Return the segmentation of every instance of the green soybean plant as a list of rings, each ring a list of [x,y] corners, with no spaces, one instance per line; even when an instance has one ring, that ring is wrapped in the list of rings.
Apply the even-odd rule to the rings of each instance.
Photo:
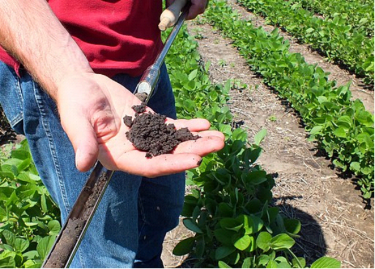
[[[0,156],[0,238],[1,242],[0,247],[0,267],[5,268],[16,267],[20,268],[40,267],[61,228],[59,220],[59,210],[54,203],[39,177],[29,151],[28,145],[26,139],[16,146],[11,144]]]
[[[304,258],[296,256],[291,249],[295,242],[301,227],[300,221],[296,219],[284,218],[277,207],[270,206],[272,195],[271,189],[275,184],[273,177],[260,168],[255,162],[261,153],[260,143],[266,134],[265,130],[260,131],[255,137],[255,143],[247,146],[247,134],[241,129],[235,129],[227,140],[224,149],[217,154],[206,157],[198,170],[190,171],[191,180],[196,186],[186,198],[182,215],[184,216],[183,223],[187,229],[192,231],[196,234],[179,242],[174,249],[174,255],[181,255],[190,254],[195,260],[194,267],[213,267],[228,268],[232,267],[253,268],[271,267],[288,268],[302,268],[307,266]],[[340,267],[340,261],[327,257],[323,257],[313,263],[312,267]]]

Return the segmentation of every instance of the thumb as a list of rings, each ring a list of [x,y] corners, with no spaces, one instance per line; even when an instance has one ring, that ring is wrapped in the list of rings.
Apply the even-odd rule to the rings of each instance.
[[[72,144],[75,151],[75,161],[77,169],[82,172],[88,171],[95,163],[97,160],[99,151],[98,146],[97,137],[93,127],[91,123],[84,117],[77,117],[77,113],[73,119],[75,120],[70,120],[68,124],[62,125],[69,138]]]

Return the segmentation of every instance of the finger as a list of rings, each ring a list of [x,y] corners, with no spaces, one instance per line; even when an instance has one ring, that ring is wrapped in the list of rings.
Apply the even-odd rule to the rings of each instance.
[[[181,143],[177,146],[173,152],[173,154],[179,154],[183,153],[194,154],[201,156],[204,156],[210,153],[216,152],[220,150],[224,147],[224,137],[219,135],[208,135],[202,134],[201,138],[194,140],[184,141],[186,142]]]
[[[123,165],[119,165],[118,169],[128,171],[129,173],[143,176],[151,178],[159,176],[173,174],[185,171],[199,166],[201,162],[201,156],[194,154],[166,154],[157,156],[150,158],[145,158],[145,152],[134,151],[126,153],[120,161]],[[138,164],[142,163],[142,165]]]
[[[189,20],[196,18],[198,15],[204,13],[207,4],[207,0],[197,0],[199,1],[192,0],[191,2],[191,6],[187,15],[186,19]]]
[[[166,122],[167,123],[172,123],[175,125],[176,129],[187,128],[192,132],[197,132],[207,130],[210,128],[210,124],[208,120],[204,119],[192,119],[188,120],[184,119],[175,120],[168,118]]]
[[[123,153],[120,157],[116,158],[116,161],[112,160],[112,164],[116,163],[116,167],[110,167],[111,170],[121,170],[126,171],[132,174],[140,175],[148,177],[153,177],[175,173],[198,167],[201,161],[202,157],[210,153],[218,151],[224,147],[224,136],[222,133],[215,131],[200,132],[201,138],[194,141],[187,141],[182,143],[178,146],[176,148],[172,154],[165,154],[146,159],[146,152],[135,150]],[[107,167],[105,162],[101,162]]]
[[[192,133],[195,135],[197,135],[201,137],[215,136],[219,138],[224,141],[225,139],[225,135],[221,132],[214,130],[206,130],[208,131],[194,132]]]
[[[75,160],[76,166],[78,170],[83,172],[89,170],[95,163],[97,159],[98,155],[98,145],[97,141],[96,134],[90,122],[89,122],[84,118],[77,117],[75,114],[75,118],[70,120],[68,124],[64,124],[64,129],[68,136],[72,144],[75,151]]]

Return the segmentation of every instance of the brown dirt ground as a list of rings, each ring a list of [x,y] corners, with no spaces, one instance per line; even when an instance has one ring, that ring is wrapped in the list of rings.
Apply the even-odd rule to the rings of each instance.
[[[314,143],[307,141],[307,133],[301,125],[300,118],[270,89],[250,70],[246,62],[231,45],[231,40],[224,38],[201,18],[188,24],[189,31],[196,38],[203,61],[210,62],[210,76],[213,82],[222,83],[231,78],[236,86],[231,91],[229,105],[236,121],[243,121],[251,142],[256,133],[266,127],[268,135],[261,145],[264,150],[258,162],[269,174],[276,173],[276,186],[273,190],[275,201],[285,215],[291,218],[298,218],[302,224],[301,237],[297,242],[295,251],[312,261],[325,255],[340,260],[344,268],[374,268],[374,217],[373,200],[371,201],[372,209],[366,209],[361,197],[361,193],[350,180],[342,178],[339,173],[331,168],[331,162],[319,153]],[[290,51],[302,53],[308,63],[317,64],[330,74],[330,80],[336,80],[339,86],[351,81],[351,90],[354,98],[360,98],[370,112],[374,112],[374,91],[365,88],[362,81],[347,71],[331,63],[305,45],[299,44],[286,33],[280,32],[284,37],[289,39],[291,46]],[[166,236],[163,257],[166,267],[180,267],[186,257],[176,257],[171,254],[174,246],[182,239],[191,235],[181,224]],[[232,2],[231,5],[245,17],[258,26],[262,26],[268,31],[273,31],[273,26],[265,25],[264,19],[246,11]]]

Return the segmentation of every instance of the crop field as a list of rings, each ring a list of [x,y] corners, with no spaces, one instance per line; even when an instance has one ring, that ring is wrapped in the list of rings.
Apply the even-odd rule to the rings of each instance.
[[[225,148],[219,152],[205,157],[199,168],[188,171],[185,203],[179,227],[167,234],[162,257],[166,267],[249,267],[374,268],[374,30],[373,2],[366,0],[345,1],[341,0],[292,0],[286,1],[264,0],[211,0],[207,12],[194,20],[186,23],[169,52],[166,61],[175,94],[179,118],[203,117],[209,120],[214,128],[223,132],[226,137]],[[31,158],[26,141],[14,141],[4,121],[0,118],[0,224],[0,267],[39,267],[60,230],[59,212],[39,178]]]

